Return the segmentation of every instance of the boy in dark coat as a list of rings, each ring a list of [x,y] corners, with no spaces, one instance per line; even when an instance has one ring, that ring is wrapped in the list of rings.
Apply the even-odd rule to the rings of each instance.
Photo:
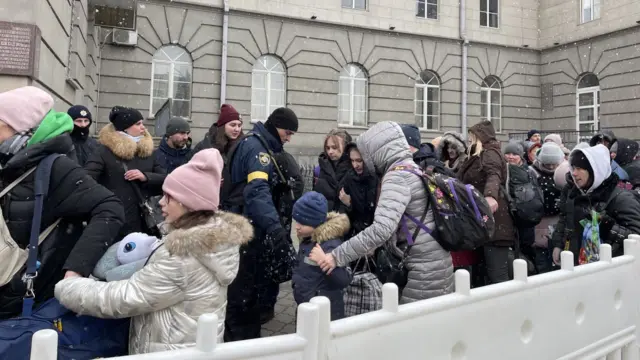
[[[305,194],[294,204],[293,217],[296,222],[296,230],[300,243],[298,257],[298,266],[294,269],[292,283],[295,302],[299,304],[306,302],[316,296],[326,296],[331,301],[331,320],[336,320],[344,317],[344,308],[343,291],[351,282],[351,275],[348,269],[338,267],[329,274],[325,274],[319,266],[308,257],[314,247],[320,247],[325,253],[330,252],[341,244],[344,236],[349,230],[350,226],[348,216],[334,212],[327,214],[328,205],[326,198],[321,194],[313,191]]]

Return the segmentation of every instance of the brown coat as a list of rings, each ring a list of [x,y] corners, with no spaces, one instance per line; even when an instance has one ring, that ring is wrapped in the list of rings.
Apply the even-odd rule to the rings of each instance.
[[[493,245],[501,246],[513,246],[516,236],[513,221],[509,212],[507,201],[501,189],[501,185],[505,185],[508,169],[506,163],[501,153],[500,144],[495,138],[495,132],[492,125],[489,121],[484,121],[473,126],[469,129],[482,143],[483,148],[479,155],[473,156],[469,156],[458,172],[457,176],[463,183],[472,185],[487,197],[492,197],[498,201],[498,209],[494,214],[496,229],[494,235]],[[471,152],[473,155],[473,148]]]

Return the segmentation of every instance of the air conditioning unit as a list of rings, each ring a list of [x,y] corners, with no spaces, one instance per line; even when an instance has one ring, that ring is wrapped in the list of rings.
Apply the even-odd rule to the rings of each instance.
[[[114,45],[125,46],[137,46],[138,35],[136,30],[132,30],[120,29],[114,28],[112,35],[112,42]]]

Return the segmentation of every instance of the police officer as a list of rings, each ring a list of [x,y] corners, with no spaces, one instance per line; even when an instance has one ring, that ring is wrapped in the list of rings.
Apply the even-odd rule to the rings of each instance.
[[[298,130],[298,119],[294,112],[287,108],[278,108],[272,113],[264,124],[257,122],[251,132],[238,142],[236,147],[229,155],[229,172],[230,184],[225,184],[223,206],[226,210],[245,215],[254,225],[254,239],[240,249],[240,263],[237,277],[229,287],[227,293],[228,299],[224,338],[225,342],[259,338],[261,328],[259,292],[266,286],[273,286],[290,279],[292,267],[295,260],[295,252],[292,246],[290,234],[283,226],[276,205],[273,200],[275,189],[281,188],[280,184],[287,182],[281,170],[275,163],[274,157],[283,151],[283,147]]]

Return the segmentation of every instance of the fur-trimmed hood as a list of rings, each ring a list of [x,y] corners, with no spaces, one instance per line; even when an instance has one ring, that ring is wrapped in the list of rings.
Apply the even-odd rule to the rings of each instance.
[[[467,156],[467,146],[464,140],[462,135],[456,132],[450,131],[446,131],[442,136],[437,149],[437,153],[440,154],[441,160],[450,168],[456,168],[466,160]],[[447,150],[450,145],[455,145],[458,153],[458,157],[453,164],[449,164],[450,159]]]
[[[144,137],[137,143],[117,131],[112,124],[108,124],[99,132],[99,142],[111,150],[116,157],[125,160],[130,160],[137,156],[141,158],[146,158],[152,155],[154,149],[153,138],[148,132],[145,132]]]
[[[312,235],[312,241],[318,243],[343,237],[350,229],[350,222],[348,217],[346,214],[342,214],[335,212],[330,212],[327,216],[326,222],[316,228]]]
[[[222,248],[229,246],[239,246],[249,242],[254,235],[253,228],[249,221],[242,216],[224,211],[218,211],[207,223],[187,229],[171,229],[164,239],[165,245],[170,254],[178,256],[193,256],[197,257],[218,252]]]

